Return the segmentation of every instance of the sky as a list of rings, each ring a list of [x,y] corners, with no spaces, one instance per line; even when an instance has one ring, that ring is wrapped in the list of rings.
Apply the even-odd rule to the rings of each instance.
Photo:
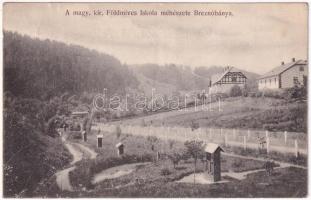
[[[218,4],[206,3],[5,3],[3,9],[3,28],[33,37],[56,40],[70,44],[76,44],[115,56],[123,63],[130,64],[139,64],[148,63],[167,64],[171,63],[185,65],[193,67],[202,66],[234,66],[241,69],[262,74],[281,64],[282,61],[288,62],[294,57],[298,59],[307,59],[308,38],[308,8],[306,3],[259,3]],[[73,11],[86,11],[93,13],[94,9],[104,11],[109,10],[133,11],[148,10],[158,11],[158,16],[113,16],[109,15],[97,16],[92,15],[85,17],[78,15],[73,16]],[[196,10],[207,12],[214,11],[231,12],[233,16],[161,16],[159,12],[168,10],[175,11],[188,11],[192,13]],[[65,15],[68,9],[69,15]]]

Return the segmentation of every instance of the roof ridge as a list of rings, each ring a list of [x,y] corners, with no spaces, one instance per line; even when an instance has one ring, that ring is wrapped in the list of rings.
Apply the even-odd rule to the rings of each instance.
[[[289,68],[297,64],[300,64],[300,62],[304,62],[304,60],[300,59],[299,60],[295,60],[293,63],[293,61],[282,65],[280,65],[276,67],[257,78],[257,80],[270,77],[273,76],[274,76],[278,75],[282,73]]]

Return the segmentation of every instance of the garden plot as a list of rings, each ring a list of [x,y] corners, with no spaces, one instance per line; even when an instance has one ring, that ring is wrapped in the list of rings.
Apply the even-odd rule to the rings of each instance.
[[[92,181],[92,184],[96,184],[102,181],[109,179],[119,178],[119,177],[127,175],[137,170],[137,167],[140,166],[146,165],[148,163],[134,163],[132,164],[127,164],[110,168],[102,171],[102,172],[99,173],[94,175],[94,177]]]

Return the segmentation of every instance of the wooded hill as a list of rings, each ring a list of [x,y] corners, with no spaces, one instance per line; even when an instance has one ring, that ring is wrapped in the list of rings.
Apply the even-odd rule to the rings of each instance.
[[[112,56],[105,54],[76,45],[67,45],[56,41],[33,39],[27,36],[23,36],[19,34],[5,31],[4,36],[4,85],[5,91],[10,91],[13,95],[34,98],[47,99],[55,96],[59,96],[65,92],[72,94],[79,94],[83,92],[102,92],[105,87],[110,91],[123,92],[125,88],[129,86],[136,87],[138,82],[130,70],[117,59]]]

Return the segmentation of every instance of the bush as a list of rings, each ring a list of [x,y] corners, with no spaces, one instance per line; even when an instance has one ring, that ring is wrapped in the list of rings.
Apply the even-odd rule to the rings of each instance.
[[[240,87],[238,85],[234,85],[230,90],[230,96],[233,97],[241,96],[242,95],[242,91]]]
[[[194,131],[194,130],[199,128],[200,126],[198,122],[194,122],[194,119],[193,121],[192,119],[191,124],[190,126],[192,131]]]
[[[164,168],[160,170],[162,171],[159,173],[163,176],[166,176],[171,174],[171,172],[168,168]]]
[[[109,168],[126,164],[136,163],[143,162],[150,162],[153,160],[153,156],[149,154],[145,154],[140,156],[136,155],[130,155],[126,154],[121,157],[111,157],[107,159],[87,160],[83,160],[77,163],[77,168],[70,173],[70,178],[75,186],[77,186],[81,184],[86,187],[91,188],[92,186],[91,182],[93,175],[102,171]]]
[[[284,99],[285,97],[286,96],[287,96],[285,92],[283,91],[285,90],[280,90],[276,89],[278,90],[265,90],[263,93],[264,97],[269,97],[273,98]]]
[[[297,87],[290,88],[285,90],[287,100],[288,99],[294,99],[299,98],[306,99],[307,93],[307,88],[304,86],[300,87],[296,86]]]
[[[174,169],[176,168],[176,164],[177,166],[182,158],[182,155],[176,152],[168,156],[172,163],[173,163]]]
[[[121,129],[120,125],[117,125],[116,130],[116,137],[119,138],[120,138],[122,132]]]

